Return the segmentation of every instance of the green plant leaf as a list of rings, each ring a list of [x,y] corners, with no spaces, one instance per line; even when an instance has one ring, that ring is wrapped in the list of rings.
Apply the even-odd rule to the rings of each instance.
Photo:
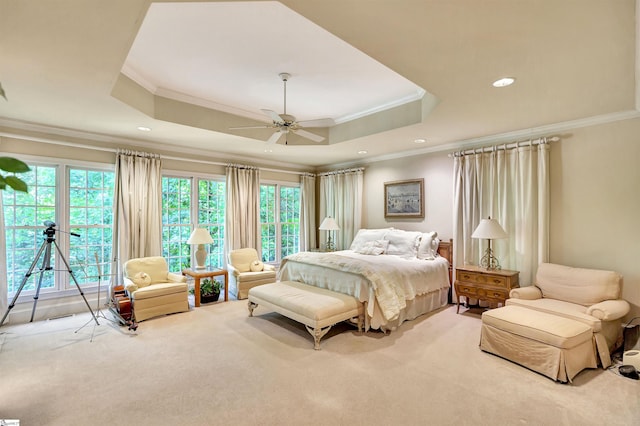
[[[31,170],[28,165],[20,160],[14,158],[8,157],[0,157],[0,169],[13,173],[22,173],[27,172]]]
[[[8,185],[16,191],[24,192],[28,192],[28,187],[26,183],[20,179],[15,176],[6,176],[4,179],[7,185]]]

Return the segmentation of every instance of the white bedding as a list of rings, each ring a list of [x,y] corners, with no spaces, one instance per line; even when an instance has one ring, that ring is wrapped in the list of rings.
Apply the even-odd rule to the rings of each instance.
[[[380,255],[376,256],[359,254],[350,249],[331,253],[303,252],[286,257],[281,264],[278,277],[281,281],[292,280],[351,295],[367,303],[367,315],[370,320],[370,325],[375,328],[384,328],[388,324],[401,322],[406,316],[404,311],[408,302],[424,295],[433,294],[438,302],[436,308],[446,304],[446,296],[450,287],[449,283],[448,260],[438,256],[434,260],[408,259],[392,255]]]

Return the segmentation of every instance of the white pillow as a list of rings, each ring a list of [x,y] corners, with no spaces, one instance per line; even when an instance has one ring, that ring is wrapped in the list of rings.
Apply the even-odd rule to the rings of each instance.
[[[376,240],[374,241],[369,241],[363,244],[364,245],[357,250],[356,249],[356,253],[367,255],[379,255],[384,254],[388,246],[389,241],[385,240]]]
[[[258,260],[255,260],[251,263],[250,268],[251,272],[256,272],[263,271],[264,269],[264,263]]]
[[[146,273],[141,271],[137,273],[132,277],[132,281],[135,283],[138,288],[142,288],[150,285],[151,283],[151,277]]]
[[[388,231],[384,238],[389,241],[389,245],[385,254],[394,255],[405,258],[415,258],[417,255],[417,251],[420,238],[422,234],[416,231],[408,231],[393,229]]]
[[[386,234],[391,228],[385,228],[381,229],[360,229],[357,233],[352,242],[350,249],[357,252],[361,250],[364,244],[371,241],[382,240]]]
[[[437,255],[437,249],[440,241],[437,237],[438,233],[434,231],[432,232],[427,232],[422,234],[420,242],[418,249],[417,256],[419,259],[430,260],[434,260]]]

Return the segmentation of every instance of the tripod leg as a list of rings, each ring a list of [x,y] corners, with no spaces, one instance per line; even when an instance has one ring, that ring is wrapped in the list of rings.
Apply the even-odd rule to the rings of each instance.
[[[44,250],[48,242],[44,241],[41,246],[37,254],[25,275],[15,295],[4,314],[0,323],[0,327],[2,325],[13,307],[14,307],[17,300],[19,296],[31,275],[36,265],[39,258]]]
[[[84,301],[88,309],[97,325],[100,325],[95,315],[84,294],[76,279],[74,274],[69,265],[67,261],[64,257],[57,243],[58,242],[53,241],[57,251],[61,259],[65,265],[73,281]]]
[[[30,321],[33,322],[35,312],[40,293],[43,276],[44,271],[51,270],[50,261],[51,249],[51,245],[47,242],[42,266],[40,270],[40,274],[37,287],[36,292],[33,298],[34,300]]]

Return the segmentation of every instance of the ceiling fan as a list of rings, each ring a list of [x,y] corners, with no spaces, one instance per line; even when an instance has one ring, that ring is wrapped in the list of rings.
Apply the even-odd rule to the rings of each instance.
[[[280,73],[279,76],[282,80],[284,85],[284,110],[283,114],[279,114],[274,111],[266,109],[260,109],[272,120],[272,124],[257,126],[234,127],[230,128],[232,130],[270,128],[277,129],[266,142],[269,144],[274,144],[280,139],[282,135],[286,135],[290,132],[294,133],[298,135],[316,142],[322,142],[325,138],[302,129],[305,127],[328,127],[334,124],[333,119],[328,118],[315,120],[297,121],[294,116],[287,114],[286,109],[286,84],[291,75],[288,73]]]

